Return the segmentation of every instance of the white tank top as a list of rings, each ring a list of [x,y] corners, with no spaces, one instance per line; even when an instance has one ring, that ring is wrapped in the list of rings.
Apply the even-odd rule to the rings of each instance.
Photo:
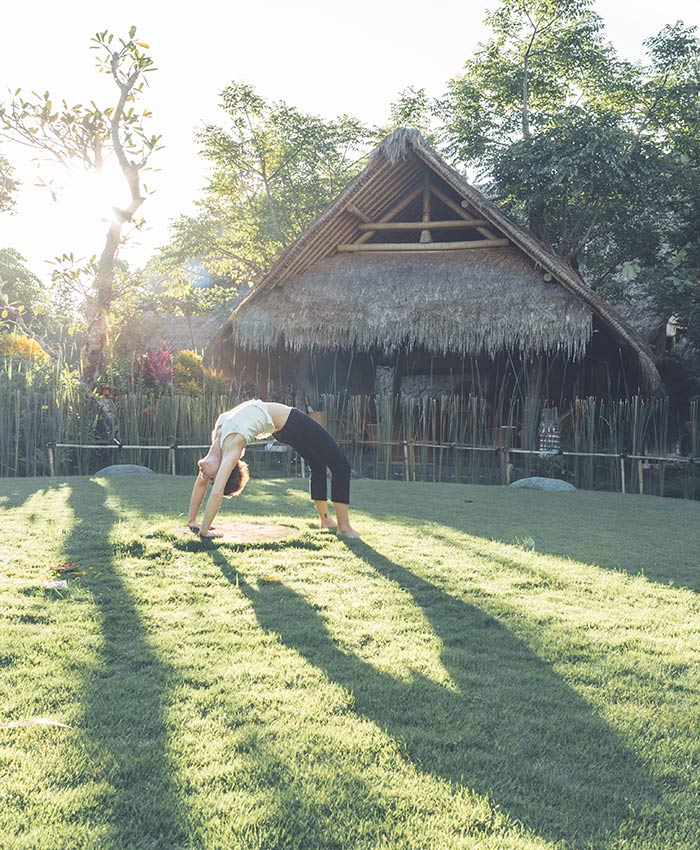
[[[219,441],[222,447],[227,436],[236,433],[242,435],[247,443],[252,441],[261,436],[267,436],[275,430],[275,426],[262,400],[256,399],[245,402],[222,414],[217,421],[215,428],[221,426]]]

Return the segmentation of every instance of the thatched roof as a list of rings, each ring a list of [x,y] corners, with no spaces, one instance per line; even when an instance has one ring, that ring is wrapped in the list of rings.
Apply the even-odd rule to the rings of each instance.
[[[338,254],[321,260],[279,288],[263,290],[236,317],[233,327],[237,346],[262,350],[285,342],[290,348],[377,347],[388,349],[400,343],[437,352],[476,353],[483,350],[492,355],[505,348],[563,351],[573,359],[583,355],[592,330],[592,310],[560,287],[548,284],[531,268],[516,248],[445,252],[437,256],[430,254]]]
[[[492,353],[504,348],[530,353],[561,350],[580,358],[590,337],[594,315],[637,355],[647,387],[654,390],[660,382],[650,348],[634,329],[566,264],[459,175],[430,148],[417,131],[401,129],[390,135],[374,152],[364,170],[281,256],[236,309],[218,334],[216,344],[228,339],[236,346],[266,349],[282,342],[290,348],[319,347],[422,345],[435,352]],[[453,218],[461,211],[480,218],[487,228],[467,225],[456,238],[471,246],[480,234],[499,238],[501,247],[470,247],[463,250],[411,250],[396,243],[397,251],[385,252],[380,243],[372,253],[338,253],[339,247],[362,241],[362,217],[376,223],[396,209],[398,198],[414,198],[410,205],[397,211],[391,220],[420,221],[421,191],[428,176],[441,206],[437,218]],[[401,234],[392,236],[400,244]]]

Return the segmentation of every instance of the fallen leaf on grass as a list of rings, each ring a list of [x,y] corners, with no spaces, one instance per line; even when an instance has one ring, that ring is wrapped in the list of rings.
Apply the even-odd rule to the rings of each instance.
[[[0,724],[0,729],[5,729],[18,728],[36,725],[51,726],[66,728],[74,728],[71,726],[51,718],[30,718],[30,719],[14,721],[4,724]]]
[[[56,565],[51,568],[53,571],[61,573],[66,572],[71,572],[79,570],[79,566],[76,562],[66,561]]]
[[[43,585],[44,589],[63,590],[68,589],[68,584],[66,580],[53,580],[49,581],[45,581]]]

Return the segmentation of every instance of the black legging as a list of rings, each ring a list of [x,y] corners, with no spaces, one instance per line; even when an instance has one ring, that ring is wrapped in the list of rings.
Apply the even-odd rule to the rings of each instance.
[[[292,446],[304,459],[310,467],[310,494],[313,501],[325,501],[327,497],[327,469],[331,470],[331,501],[343,504],[349,504],[350,481],[351,467],[343,452],[330,434],[312,418],[293,407],[283,428],[273,433],[273,437],[279,442]]]

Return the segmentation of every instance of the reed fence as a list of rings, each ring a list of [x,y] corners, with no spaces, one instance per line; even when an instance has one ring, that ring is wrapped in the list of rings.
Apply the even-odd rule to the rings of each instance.
[[[436,398],[401,395],[362,396],[339,393],[322,396],[323,423],[344,448],[354,469],[365,477],[419,481],[503,484],[531,475],[561,478],[581,488],[700,498],[700,404],[693,401],[685,418],[671,412],[666,399],[577,399],[560,407],[561,453],[547,458],[539,456],[538,427],[546,401],[528,395],[495,403],[479,396],[443,396]],[[241,401],[236,394],[192,397],[168,393],[128,392],[113,399],[119,427],[118,445],[99,434],[99,411],[94,399],[57,367],[55,373],[40,380],[32,369],[10,360],[0,367],[0,476],[87,475],[111,463],[136,463],[162,473],[192,474],[197,459],[209,442],[211,427],[219,413]],[[288,454],[260,450],[247,453],[255,474],[288,475],[293,471]],[[56,447],[50,464],[49,446]]]

